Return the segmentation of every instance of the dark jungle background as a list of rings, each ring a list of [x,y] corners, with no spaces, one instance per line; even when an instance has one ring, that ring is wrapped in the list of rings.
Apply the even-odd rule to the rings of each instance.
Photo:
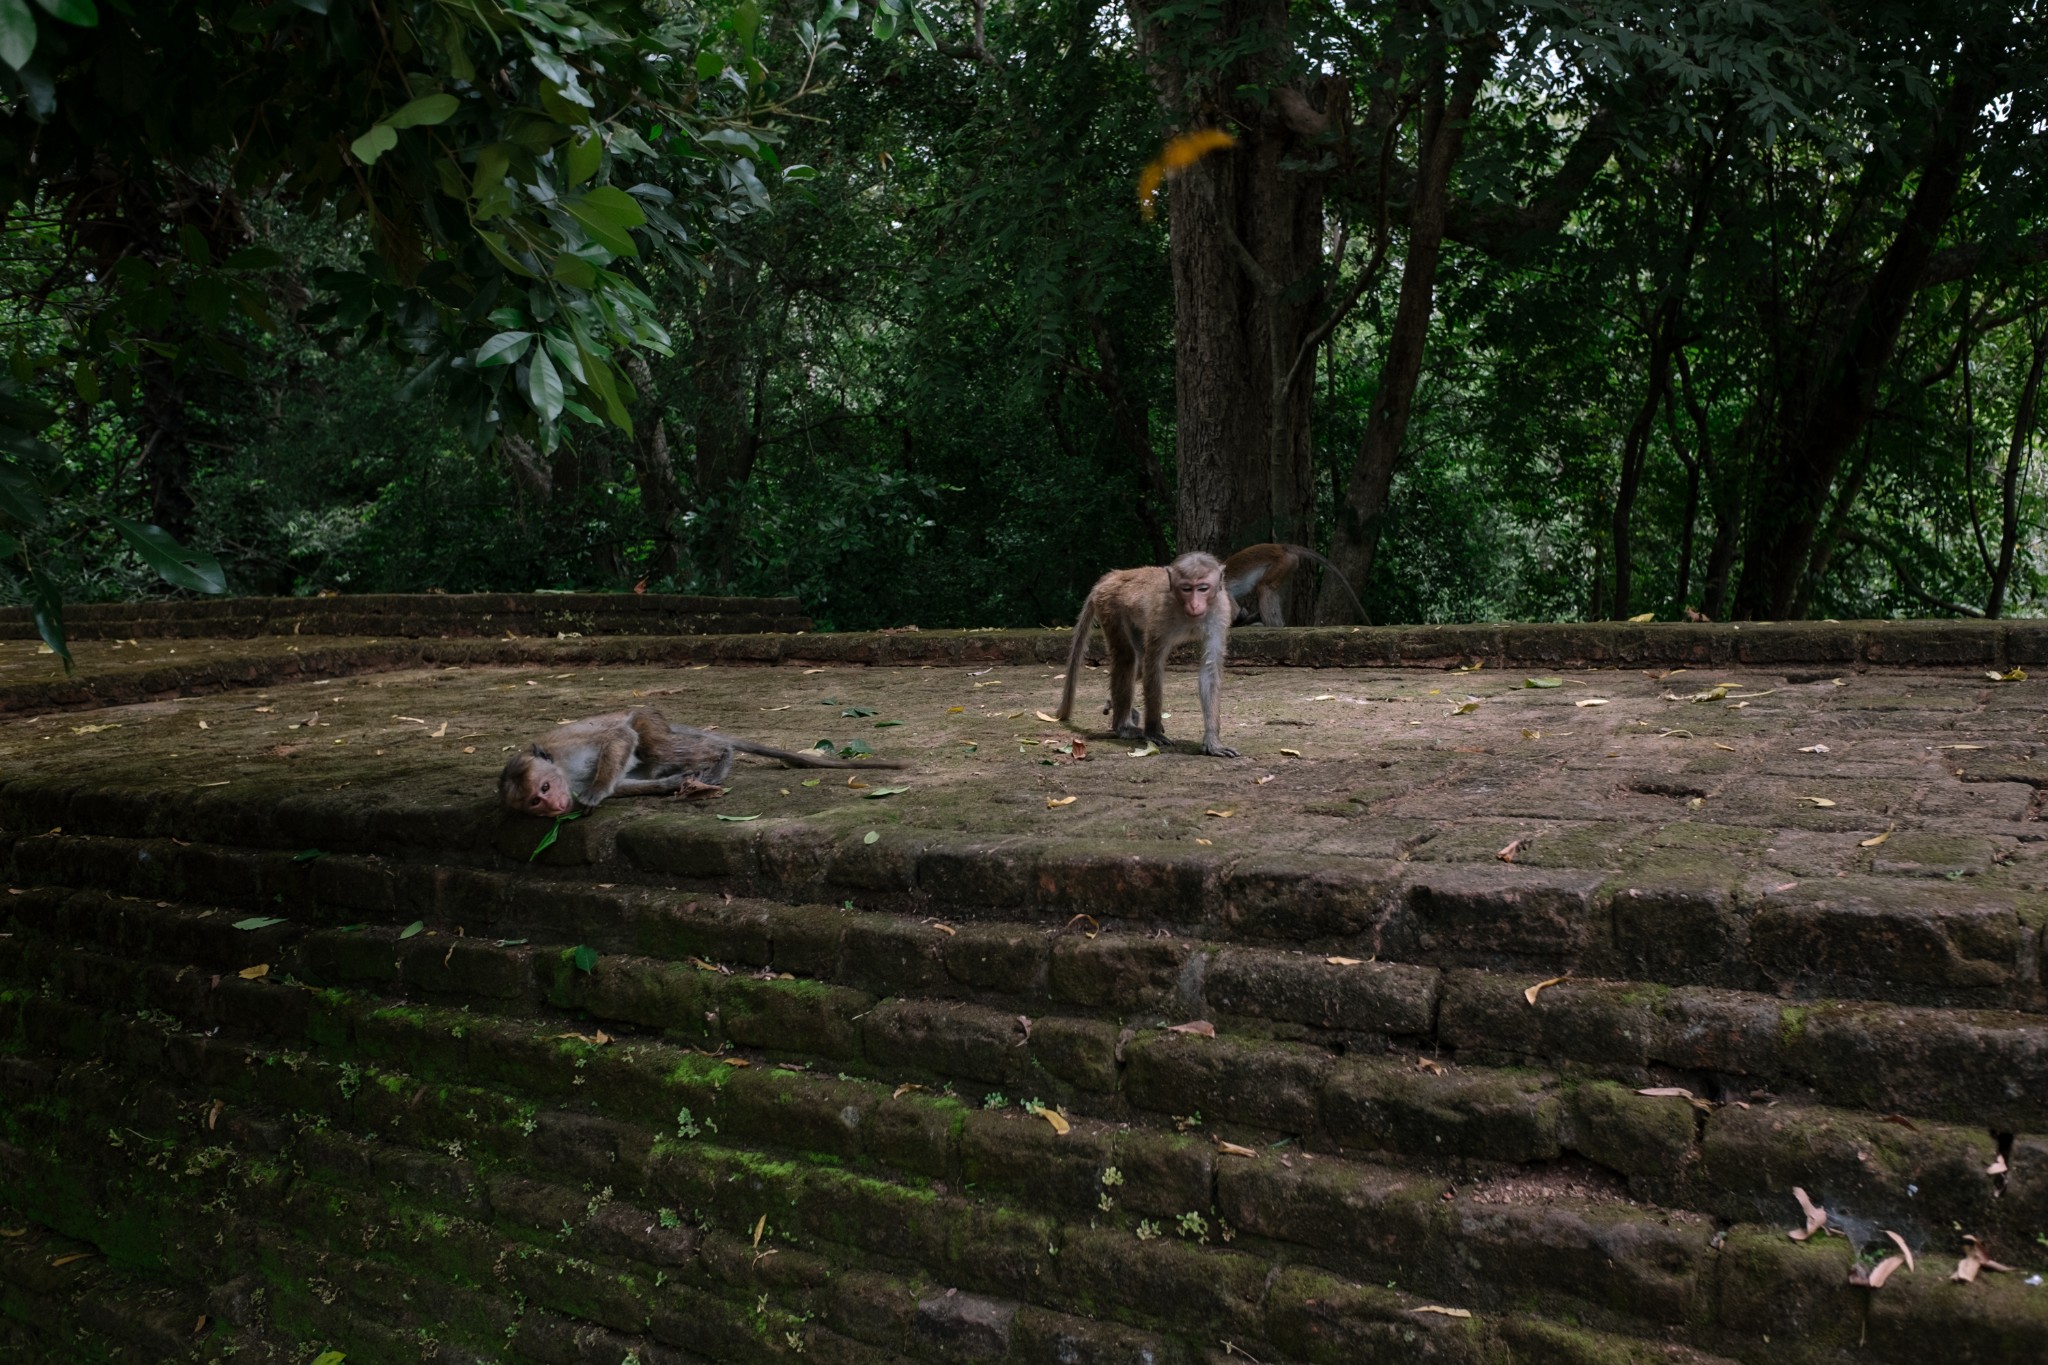
[[[13,460],[0,501],[17,600],[46,582],[69,601],[173,591],[107,527],[114,514],[216,555],[235,593],[546,589],[792,593],[835,628],[1061,623],[1102,570],[1277,537],[1314,544],[1351,574],[1374,621],[2039,614],[2048,580],[2041,388],[2048,343],[2048,15],[2039,4],[1469,4],[1424,0],[937,0],[925,5],[623,3],[444,6],[425,0],[173,3],[0,0],[0,40],[38,24],[37,48],[2,79],[0,322]],[[618,186],[667,213],[571,244],[550,272],[466,236],[576,183]],[[668,350],[584,332],[545,359],[562,288],[639,290]],[[1167,181],[1148,220],[1135,186],[1172,137],[1221,127],[1237,140]],[[626,66],[575,46],[606,26],[626,46],[657,34],[675,73],[615,89]],[[514,202],[488,207],[491,148],[510,148]],[[499,389],[478,389],[493,354],[532,331]],[[356,142],[381,117],[398,149]]]

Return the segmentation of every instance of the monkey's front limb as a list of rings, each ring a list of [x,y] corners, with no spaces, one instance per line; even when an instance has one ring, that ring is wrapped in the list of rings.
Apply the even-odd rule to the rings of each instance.
[[[1235,748],[1223,744],[1220,739],[1220,676],[1229,621],[1227,615],[1219,615],[1206,633],[1204,654],[1198,678],[1198,686],[1204,719],[1204,735],[1200,751],[1207,755],[1234,758],[1240,755]]]

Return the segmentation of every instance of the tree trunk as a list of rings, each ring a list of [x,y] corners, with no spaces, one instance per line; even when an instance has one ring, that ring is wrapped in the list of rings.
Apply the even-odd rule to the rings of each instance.
[[[687,505],[674,470],[664,413],[650,367],[642,356],[626,356],[624,364],[638,392],[639,411],[632,440],[632,459],[641,493],[642,508],[650,524],[655,551],[646,568],[646,577],[657,580],[673,579],[680,564],[680,550],[675,521]]]
[[[1944,106],[1931,128],[1916,187],[1893,240],[1873,276],[1845,287],[1808,329],[1790,357],[1787,380],[1765,399],[1772,405],[1755,462],[1759,478],[1735,604],[1735,616],[1747,619],[1780,619],[1791,612],[1844,455],[1855,444],[1874,411],[1879,384],[1943,228],[1951,216],[1980,114],[1993,87],[1967,43]],[[1839,260],[1834,243],[1860,244],[1861,233],[1853,226],[1837,233],[1822,258]],[[1848,212],[1876,215],[1884,205],[1873,195]]]
[[[1434,284],[1445,231],[1450,173],[1462,150],[1464,133],[1478,91],[1490,65],[1490,54],[1467,51],[1454,79],[1447,70],[1451,53],[1432,19],[1438,51],[1433,69],[1425,79],[1426,103],[1408,226],[1408,238],[1396,314],[1359,454],[1338,507],[1330,557],[1340,574],[1352,585],[1362,585],[1370,575],[1393,478],[1418,385],[1433,306]],[[1318,611],[1331,614],[1343,610],[1341,590],[1336,583],[1325,582]]]
[[[1169,118],[1183,127],[1221,126],[1238,138],[1236,147],[1208,155],[1179,174],[1168,192],[1175,309],[1177,548],[1225,554],[1250,542],[1312,539],[1315,507],[1310,431],[1313,366],[1299,366],[1276,399],[1274,391],[1315,326],[1322,272],[1324,172],[1286,166],[1289,160],[1313,161],[1311,138],[1282,109],[1313,111],[1303,98],[1290,102],[1265,98],[1292,58],[1287,5],[1281,0],[1225,0],[1199,30],[1157,0],[1127,0],[1146,62]],[[1224,46],[1252,48],[1221,70],[1189,62]]]
[[[1984,614],[1988,618],[1998,618],[2003,611],[2012,573],[2019,527],[2019,485],[2024,456],[2032,436],[2044,368],[2044,361],[2048,361],[2048,329],[2033,338],[2031,366],[2018,403],[2001,486],[2002,527],[1998,560]]]

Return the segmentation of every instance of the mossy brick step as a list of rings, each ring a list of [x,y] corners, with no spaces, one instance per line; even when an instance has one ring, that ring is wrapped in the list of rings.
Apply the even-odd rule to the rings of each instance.
[[[1224,1034],[1214,1040],[1088,1019],[873,997],[631,959],[599,958],[587,974],[563,962],[566,952],[415,939],[411,950],[385,937],[354,939],[361,959],[451,964],[461,950],[511,962],[529,1003],[543,992],[614,1029],[658,1028],[695,1046],[739,1046],[852,1071],[888,1087],[909,1079],[955,1084],[976,1097],[993,1089],[1065,1103],[1071,1112],[1158,1126],[1197,1112],[1215,1129],[1261,1147],[1284,1135],[1316,1148],[1459,1166],[1588,1158],[1637,1196],[1743,1219],[1769,1213],[1795,1184],[1834,1195],[1845,1211],[1915,1233],[1953,1223],[2023,1240],[2048,1217],[2048,1141],[2031,1135],[2048,1123],[2010,1132],[1762,1098],[1734,1101],[1697,1114],[1688,1101],[1590,1077],[1415,1061],[1414,1055],[1335,1054]],[[125,957],[57,947],[33,932],[0,947],[0,981],[53,990],[66,1009],[23,1006],[26,1035],[60,1048],[97,1008],[138,1008],[192,1030],[265,1040],[278,1047],[355,1047],[366,1059],[454,1079],[502,1062],[513,1069],[487,1078],[518,1091],[541,1083],[520,1068],[539,1046],[537,1065],[557,1072],[590,1027],[395,1003],[334,991],[315,993],[238,979],[233,964],[252,954],[303,965],[270,932],[254,949],[200,955],[192,964],[148,962],[134,933]],[[757,1144],[831,1149],[848,1096],[832,1084],[775,1072],[711,1072],[737,1088],[692,1099],[693,1111]],[[716,1101],[766,1084],[783,1103],[794,1089],[817,1088],[819,1120],[798,1125],[782,1114],[761,1125],[717,1108]],[[16,898],[32,921],[46,897]],[[621,1090],[637,1095],[656,1082],[643,1076]],[[497,983],[508,973],[472,970],[473,979]],[[74,931],[92,913],[72,900]],[[1024,1195],[1040,1174],[1027,1170],[1018,1183]],[[241,937],[215,921],[215,940]],[[497,991],[473,1003],[503,1006]],[[1097,1194],[1082,1178],[1083,1206]]]
[[[897,826],[884,837],[862,819],[759,818],[736,822],[624,803],[563,827],[537,860],[538,871],[565,880],[669,886],[785,899],[915,907],[957,919],[1064,923],[1078,915],[1230,941],[1279,943],[1380,960],[1614,977],[1934,1005],[2042,1008],[2048,901],[2031,860],[2013,877],[1915,875],[1925,863],[1993,856],[1987,837],[1917,833],[1903,837],[1891,871],[1790,877],[1767,865],[1748,873],[1713,841],[1754,837],[1738,829],[1665,827],[1634,871],[1442,857],[1474,842],[1497,850],[1501,829],[1441,822],[1416,857],[1234,855],[1174,845],[1140,848],[1106,840],[968,836]],[[0,786],[0,818],[9,828],[224,844],[237,850],[376,857],[417,878],[420,861],[438,867],[435,913],[498,920],[516,895],[468,870],[531,869],[547,826],[477,803],[371,802],[345,791],[169,794],[21,779]],[[93,851],[32,835],[18,839],[13,858],[24,876],[42,879]],[[257,868],[278,896],[316,895],[321,877],[340,878],[344,859],[325,857],[309,871]],[[159,867],[234,856],[205,854],[182,860],[162,846],[134,855]],[[245,896],[246,880],[189,887],[200,896]]]
[[[51,942],[231,972],[260,959],[306,980],[387,989],[514,1012],[573,986],[572,1004],[611,1022],[708,1035],[701,1016],[719,1011],[725,1036],[739,1044],[843,1058],[932,1038],[925,1069],[1004,1082],[1021,1011],[1048,1018],[1036,1043],[1065,1082],[1080,1091],[1108,1091],[1114,1022],[1218,1019],[1230,1034],[1310,1045],[1316,1055],[1410,1047],[1475,1063],[1536,1064],[1738,1098],[1758,1089],[2011,1132],[2048,1130],[2048,1028],[2035,1013],[1917,1007],[1865,1001],[1790,1002],[1769,994],[1626,980],[1570,979],[1527,999],[1528,974],[1353,960],[1197,939],[1014,922],[944,924],[923,916],[553,881],[367,859],[246,853],[152,841],[43,836],[15,844],[16,871],[52,885],[0,898],[0,917]],[[561,966],[561,952],[580,943],[607,956],[588,979]],[[151,900],[64,891],[63,885],[95,884]],[[251,933],[232,927],[243,912],[279,922]],[[747,970],[802,977],[791,984],[751,980]],[[152,900],[197,893],[218,898],[182,906]],[[398,941],[398,928],[416,920],[434,931]],[[706,961],[743,973],[725,978],[701,970]]]
[[[741,1305],[758,1291],[773,1320],[924,1359],[959,1358],[934,1283],[978,1298],[957,1329],[1063,1314],[1044,1329],[1068,1342],[1125,1348],[1162,1334],[1170,1360],[1214,1332],[1265,1350],[1260,1359],[1398,1360],[1430,1343],[1461,1360],[1511,1360],[1528,1339],[1582,1347],[1548,1358],[1589,1361],[1673,1332],[1746,1360],[1826,1360],[1861,1338],[1860,1358],[1904,1361],[1950,1332],[1943,1359],[2030,1360],[2048,1343],[2039,1297],[2009,1278],[1966,1287],[1899,1279],[1877,1297],[1846,1286],[1852,1251],[1839,1241],[1798,1248],[1771,1226],[1713,1224],[1617,1203],[1492,1197],[1483,1183],[1444,1194],[1444,1181],[1306,1154],[1238,1159],[1179,1144],[1200,1162],[1148,1159],[1145,1138],[1075,1130],[1093,1148],[1077,1165],[1111,1201],[1086,1222],[988,1200],[973,1160],[1018,1166],[1059,1145],[1036,1118],[982,1114],[884,1135],[862,1108],[840,1127],[887,1144],[881,1164],[850,1151],[787,1161],[724,1145],[692,1114],[693,1136],[670,1133],[665,1101],[646,1125],[506,1104],[497,1091],[248,1051],[231,1041],[192,1039],[199,1100],[126,1084],[103,1065],[18,1061],[5,1072],[15,1144],[6,1152],[30,1213],[61,1219],[61,1198],[42,1210],[44,1191],[103,1181],[139,1200],[151,1169],[178,1170],[256,1232],[213,1240],[206,1226],[165,1224],[162,1254],[228,1274],[249,1242],[269,1243],[267,1260],[328,1272],[279,1296],[361,1294],[400,1322],[421,1281],[516,1289],[528,1302],[623,1336],[661,1320],[654,1339],[735,1360],[785,1356]],[[959,1152],[942,1181],[891,1174],[907,1139]],[[1441,1341],[1398,1326],[1447,1300],[1479,1311]],[[1198,1214],[1199,1224],[1160,1217],[1186,1235],[1139,1238],[1127,1201]],[[77,1124],[125,1135],[103,1153],[60,1153],[54,1139]],[[994,1332],[972,1358],[1053,1359]],[[269,1070],[285,1071],[295,1118],[264,1111]],[[946,1105],[873,1089],[870,1104]],[[477,1301],[472,1316],[496,1329],[505,1307]],[[1121,1180],[1105,1184],[1104,1138]],[[1581,1335],[1558,1327],[1564,1317],[1601,1330]],[[589,1095],[610,1095],[612,1077],[597,1074]]]
[[[263,635],[422,636],[497,636],[509,633],[662,635],[666,634],[794,632],[811,628],[798,600],[787,597],[719,597],[670,594],[504,593],[500,594],[372,594],[293,598],[219,598],[74,605],[64,611],[66,633],[74,640],[244,638]],[[27,608],[0,608],[0,639],[34,640],[38,632]]]

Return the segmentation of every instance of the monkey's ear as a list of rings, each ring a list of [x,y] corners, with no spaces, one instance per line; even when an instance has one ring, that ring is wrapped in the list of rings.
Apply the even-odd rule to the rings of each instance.
[[[530,745],[530,753],[534,758],[553,763],[552,755],[538,744]]]

